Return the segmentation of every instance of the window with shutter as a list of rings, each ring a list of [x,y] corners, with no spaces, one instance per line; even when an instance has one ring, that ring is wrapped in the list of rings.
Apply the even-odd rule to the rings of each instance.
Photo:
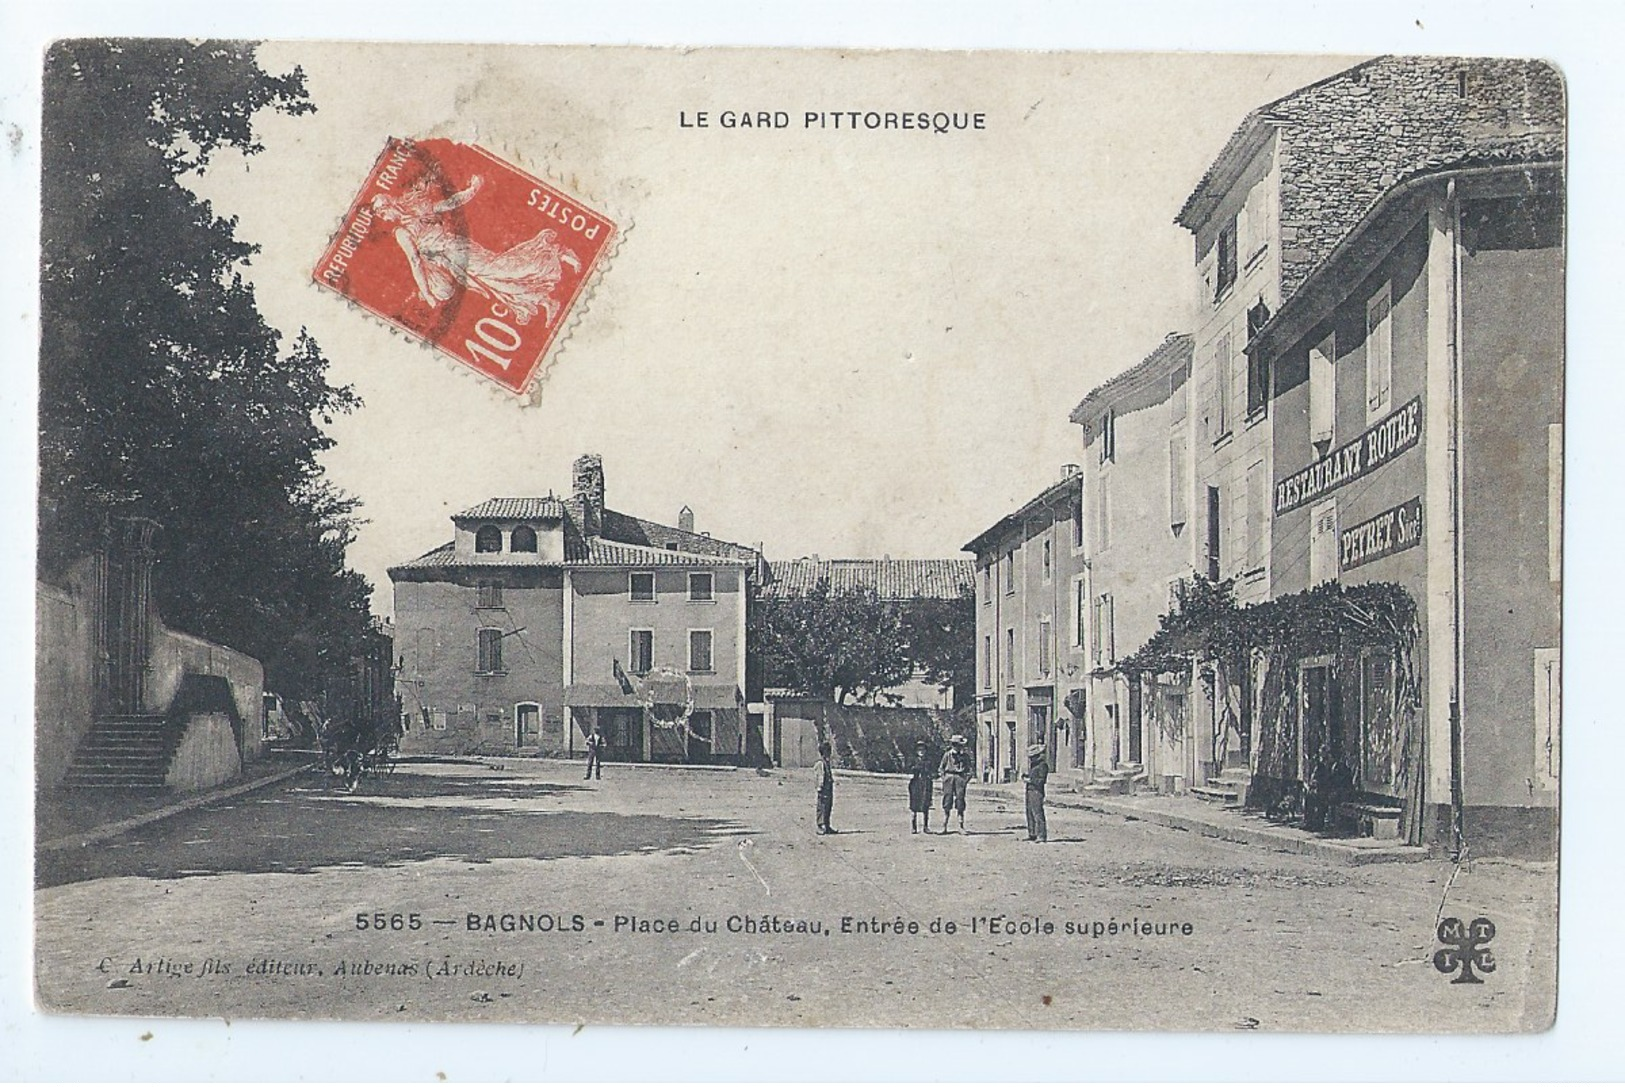
[[[1214,299],[1218,301],[1224,297],[1237,278],[1237,223],[1233,220],[1221,230],[1216,243],[1217,251],[1216,259]]]
[[[1310,570],[1310,584],[1315,585],[1338,578],[1339,569],[1337,500],[1331,499],[1312,507],[1309,548]]]
[[[1111,545],[1110,473],[1101,472],[1097,477],[1096,498],[1095,504],[1096,520],[1097,550],[1104,551]]]
[[[652,653],[653,631],[645,629],[634,629],[629,632],[629,671],[637,675],[646,675],[653,668]]]
[[[1366,377],[1367,423],[1372,424],[1390,411],[1392,400],[1392,354],[1391,287],[1386,282],[1367,303],[1366,326]]]
[[[1169,443],[1169,525],[1176,529],[1186,523],[1188,516],[1189,493],[1188,470],[1188,442],[1184,432],[1180,431],[1171,436]]]
[[[1232,340],[1229,331],[1218,336],[1213,353],[1212,366],[1214,379],[1213,390],[1213,400],[1208,413],[1211,440],[1217,442],[1230,434],[1233,390],[1233,371]]]
[[[1260,459],[1249,466],[1246,477],[1247,498],[1246,513],[1246,553],[1244,561],[1245,570],[1249,572],[1262,567],[1265,561],[1266,521],[1266,494],[1268,486],[1265,476],[1265,463]]]
[[[484,674],[493,674],[502,672],[502,636],[500,630],[489,628],[480,628],[477,635],[477,671]]]
[[[1080,577],[1074,580],[1073,605],[1073,645],[1081,650],[1087,646],[1087,632],[1086,628],[1088,604],[1086,582],[1084,578]]]
[[[1332,335],[1309,351],[1310,442],[1321,447],[1318,451],[1322,456],[1334,440],[1335,416],[1335,341]]]
[[[713,632],[709,630],[690,630],[689,635],[689,672],[708,673],[714,671],[713,652]]]

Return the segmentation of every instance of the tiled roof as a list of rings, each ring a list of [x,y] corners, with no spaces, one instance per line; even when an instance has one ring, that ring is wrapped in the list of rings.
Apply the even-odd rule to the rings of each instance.
[[[1381,57],[1300,89],[1249,114],[1188,199],[1175,221],[1194,231],[1212,214],[1269,127],[1279,131],[1281,274],[1282,300],[1289,298],[1386,191],[1405,178],[1444,167],[1479,162],[1551,161],[1564,156],[1566,108],[1561,74],[1545,62],[1486,58]]]
[[[421,569],[449,567],[455,565],[454,558],[454,545],[451,541],[416,558],[389,568],[391,573],[395,570]]]
[[[1074,493],[1081,495],[1082,474],[1075,472],[1048,487],[1013,513],[1006,515],[993,525],[979,534],[964,546],[963,550],[980,554],[986,542],[996,540],[1017,528],[1026,517],[1042,508],[1052,508],[1063,499],[1071,501]],[[973,560],[965,560],[974,566]]]
[[[623,543],[596,538],[585,541],[574,540],[567,544],[566,566],[740,566],[752,564],[754,560],[739,559],[728,556],[699,554]],[[506,566],[533,568],[539,565],[533,557],[513,555],[507,552],[485,555],[476,563],[459,563],[455,556],[453,543],[449,542],[417,558],[394,566],[390,570],[417,570],[465,566],[483,568]]]
[[[522,497],[492,498],[452,516],[456,519],[525,520],[561,520],[564,515],[564,505],[558,498],[550,495],[543,497]]]
[[[725,555],[709,555],[619,542],[596,537],[587,540],[572,542],[567,551],[567,564],[574,566],[640,566],[663,565],[708,566],[737,566],[753,564],[754,559],[743,559]]]
[[[755,549],[712,537],[635,517],[605,508],[602,519],[602,537],[616,542],[662,548],[675,544],[678,550],[695,554],[724,556],[754,563],[759,556]]]
[[[1084,423],[1090,415],[1112,403],[1118,395],[1137,387],[1143,379],[1150,379],[1163,371],[1174,372],[1181,366],[1188,366],[1192,360],[1194,337],[1186,333],[1170,333],[1144,360],[1093,389],[1071,413],[1070,420],[1075,423]],[[1164,393],[1168,382],[1164,378]]]
[[[764,595],[782,597],[805,595],[822,580],[828,580],[832,590],[839,591],[862,586],[872,587],[880,598],[888,600],[952,599],[972,590],[974,582],[974,563],[964,559],[840,559],[820,560],[803,559],[771,562],[772,581],[764,587]]]

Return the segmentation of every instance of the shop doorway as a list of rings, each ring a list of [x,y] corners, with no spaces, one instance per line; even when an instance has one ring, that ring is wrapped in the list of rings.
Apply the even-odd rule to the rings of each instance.
[[[1128,687],[1128,745],[1127,762],[1134,765],[1141,765],[1143,758],[1143,696],[1141,683],[1137,677],[1130,679]]]
[[[517,747],[522,748],[539,746],[540,741],[540,731],[541,713],[539,705],[532,703],[517,704],[515,718],[515,742]]]
[[[598,725],[605,742],[605,758],[610,761],[627,762],[642,762],[645,758],[643,710],[639,709],[611,708],[597,710]]]

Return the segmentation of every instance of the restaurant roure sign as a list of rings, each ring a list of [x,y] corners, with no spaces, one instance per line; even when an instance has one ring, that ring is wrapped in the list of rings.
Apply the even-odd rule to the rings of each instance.
[[[1276,484],[1274,506],[1275,514],[1288,512],[1308,504],[1347,483],[1365,476],[1415,446],[1419,442],[1421,427],[1421,401],[1419,396],[1397,409],[1354,439]]]

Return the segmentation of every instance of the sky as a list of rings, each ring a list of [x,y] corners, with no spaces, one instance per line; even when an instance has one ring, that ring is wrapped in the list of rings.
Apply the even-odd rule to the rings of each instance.
[[[331,480],[360,499],[365,520],[349,559],[375,585],[374,610],[391,613],[387,569],[449,539],[449,515],[489,497],[569,492],[571,461],[584,451],[603,454],[609,506],[670,524],[688,504],[701,531],[764,548],[769,557],[955,557],[977,533],[1054,481],[1083,448],[1068,413],[1092,387],[1143,358],[1168,332],[1187,329],[1196,298],[1191,236],[1172,219],[1210,161],[1249,110],[1360,58],[1179,54],[875,52],[267,44],[259,51],[267,71],[304,70],[315,114],[259,118],[264,152],[247,159],[224,156],[193,186],[261,250],[250,266],[263,314],[289,338],[306,327],[331,361],[331,380],[354,386],[366,405],[330,428],[337,445],[323,460]],[[623,236],[528,405],[311,283],[311,271],[389,136],[464,139],[555,183],[623,224]],[[805,111],[872,110],[985,113],[985,129],[947,133],[803,128]],[[682,128],[681,119],[731,110],[788,112],[786,130]]]

